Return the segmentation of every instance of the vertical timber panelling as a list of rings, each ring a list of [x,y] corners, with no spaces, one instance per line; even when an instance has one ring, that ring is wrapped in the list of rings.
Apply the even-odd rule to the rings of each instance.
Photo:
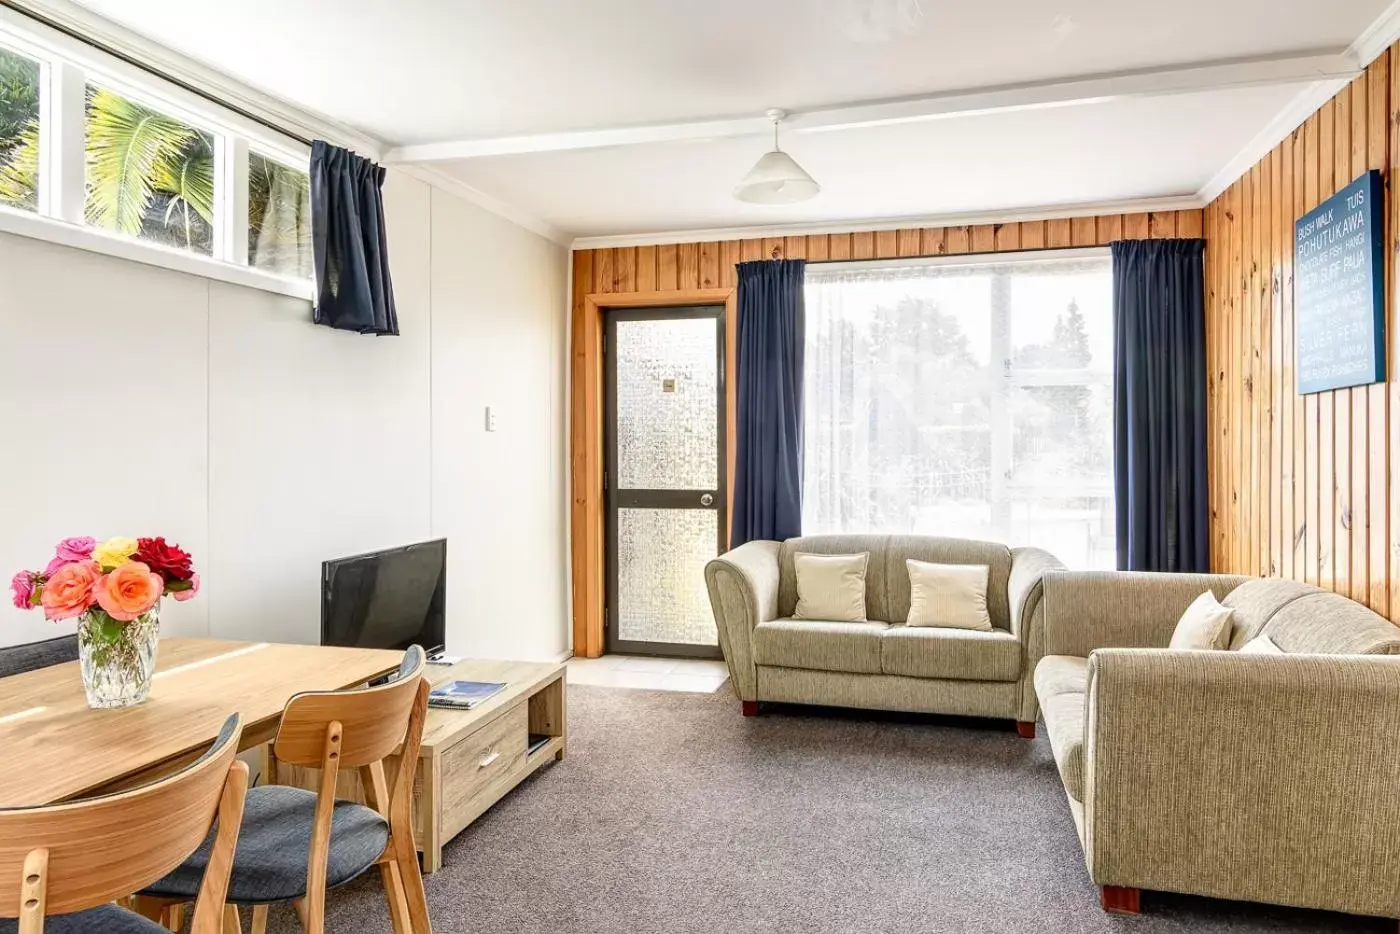
[[[586,457],[587,440],[602,437],[602,385],[595,375],[600,367],[602,330],[596,315],[587,314],[588,296],[646,295],[664,303],[665,294],[704,289],[733,289],[736,283],[735,267],[738,262],[774,258],[804,258],[814,262],[969,254],[1103,245],[1122,238],[1199,237],[1216,225],[1201,210],[1192,210],[974,225],[603,248],[573,252],[571,412],[571,492],[574,654],[584,657],[601,654],[603,537],[584,530],[602,530],[602,465]],[[733,371],[734,333],[730,334],[729,370]],[[1389,72],[1382,77],[1388,92]]]
[[[1209,448],[1213,566],[1219,572],[1272,574],[1315,583],[1346,594],[1394,620],[1400,605],[1400,507],[1392,495],[1392,477],[1400,444],[1400,420],[1392,417],[1400,398],[1400,382],[1395,379],[1400,347],[1393,306],[1400,209],[1393,172],[1394,154],[1400,151],[1400,77],[1392,67],[1397,47],[1391,48],[1204,210],[1203,225],[1208,244],[1207,305]],[[1368,169],[1379,169],[1386,178],[1386,261],[1385,275],[1388,383],[1301,396],[1296,393],[1293,221]]]

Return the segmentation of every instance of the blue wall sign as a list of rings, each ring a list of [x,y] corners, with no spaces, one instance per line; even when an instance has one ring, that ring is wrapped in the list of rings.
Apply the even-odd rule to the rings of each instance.
[[[1385,380],[1383,179],[1379,171],[1371,169],[1295,223],[1295,273],[1294,271],[1297,392],[1305,394],[1377,382]]]

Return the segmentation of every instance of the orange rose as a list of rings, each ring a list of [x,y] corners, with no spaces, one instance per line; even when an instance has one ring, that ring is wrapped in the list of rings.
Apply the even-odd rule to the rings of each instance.
[[[165,581],[145,564],[137,561],[130,561],[117,567],[104,576],[99,577],[93,588],[93,593],[99,606],[114,619],[120,621],[131,621],[145,613],[153,607],[163,591]]]
[[[55,621],[79,616],[87,610],[92,603],[95,586],[101,577],[98,565],[91,561],[79,561],[63,565],[43,584],[40,601],[44,609],[44,615],[48,620]]]

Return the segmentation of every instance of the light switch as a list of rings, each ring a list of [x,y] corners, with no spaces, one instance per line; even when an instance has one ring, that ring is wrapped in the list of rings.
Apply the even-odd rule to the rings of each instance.
[[[497,427],[497,415],[492,406],[485,407],[485,431],[495,431]]]

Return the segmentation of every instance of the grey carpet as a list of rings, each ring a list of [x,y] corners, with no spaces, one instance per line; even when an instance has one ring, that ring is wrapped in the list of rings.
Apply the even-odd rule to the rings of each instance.
[[[442,870],[426,879],[435,931],[441,934],[663,934],[773,932],[792,934],[940,932],[1333,932],[1394,932],[1394,922],[1160,894],[1145,894],[1142,918],[1115,918],[1100,912],[1046,740],[1021,741],[1006,723],[785,710],[745,719],[727,686],[711,696],[572,686],[569,690],[569,759],[544,769],[448,845]],[[377,873],[330,893],[329,932],[390,931]],[[297,931],[291,911],[274,908],[272,931]]]

